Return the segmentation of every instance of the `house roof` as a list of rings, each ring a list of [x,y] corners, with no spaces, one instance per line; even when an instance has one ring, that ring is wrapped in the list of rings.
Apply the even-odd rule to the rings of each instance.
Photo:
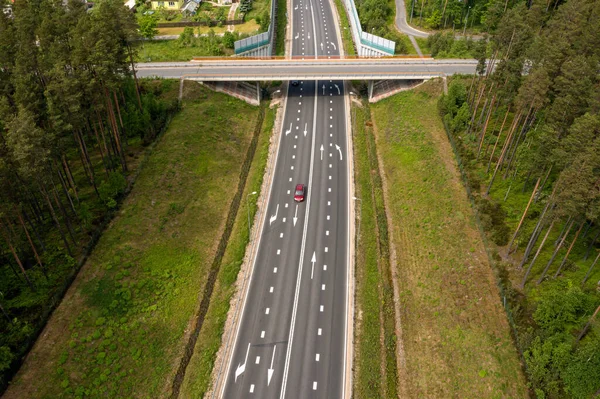
[[[186,11],[191,13],[195,12],[198,7],[198,3],[194,2],[196,1],[190,0],[192,1],[188,1],[182,8],[182,11]]]

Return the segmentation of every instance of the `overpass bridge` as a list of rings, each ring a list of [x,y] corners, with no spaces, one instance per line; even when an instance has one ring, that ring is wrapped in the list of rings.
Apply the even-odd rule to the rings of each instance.
[[[387,95],[395,92],[393,88],[398,86],[398,81],[417,82],[455,74],[472,74],[476,72],[477,60],[467,59],[445,59],[393,57],[385,58],[347,58],[326,56],[322,58],[309,58],[299,57],[295,59],[273,58],[204,58],[186,62],[142,63],[135,65],[138,77],[154,77],[211,82],[218,91],[224,91],[254,104],[260,101],[259,81],[287,81],[291,80],[306,81],[329,80],[364,80],[369,82],[369,100],[374,99],[374,90],[389,87]],[[234,82],[257,82],[252,96],[238,95],[239,90],[222,89],[226,85],[239,86]],[[248,83],[238,83],[247,89]],[[384,84],[373,84],[377,81]]]

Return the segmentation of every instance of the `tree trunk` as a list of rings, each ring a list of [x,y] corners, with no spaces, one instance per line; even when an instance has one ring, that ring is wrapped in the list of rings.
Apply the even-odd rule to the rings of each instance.
[[[105,158],[104,152],[102,148],[102,144],[101,144],[97,129],[95,125],[92,125],[93,129],[98,146],[104,168],[106,174],[107,180],[109,177],[109,166]]]
[[[585,224],[585,219],[581,224],[567,251],[561,263],[554,276],[554,278],[557,278],[560,273],[560,272],[566,263],[567,259],[571,252],[574,245],[578,238],[578,237],[582,230]]]
[[[590,275],[591,275],[592,271],[594,268],[600,257],[600,251],[592,264],[588,270],[582,282],[582,285],[585,284]]]
[[[542,273],[542,274],[535,284],[539,285],[542,282],[549,268],[553,262],[557,255],[559,250],[561,249],[563,245],[565,240],[569,234],[574,222],[572,219],[567,230],[562,237],[560,243],[553,253],[552,257],[551,258],[548,262]]]
[[[32,222],[27,213],[24,209],[22,209],[23,217],[24,215],[25,219],[34,233],[36,237],[36,239],[40,245],[43,251],[45,251],[46,250],[44,242],[39,235],[35,226]]]
[[[122,130],[124,126],[123,124],[123,121],[121,116],[120,107],[116,94],[116,93],[113,89],[113,97],[119,119],[119,123]]]
[[[62,156],[62,163],[63,169],[68,179],[69,183],[72,188],[76,198],[76,199],[79,204],[79,199],[76,185],[75,184],[71,169],[67,160],[64,154]]]
[[[57,217],[51,202],[47,191],[44,186],[40,185],[40,189],[47,203],[52,217],[56,225],[65,246],[69,255],[73,258],[73,254],[65,236],[59,221]]]
[[[550,167],[547,172],[541,185],[537,195],[536,195],[534,199],[534,203],[536,203],[538,199],[539,199],[543,189],[544,189],[546,183],[553,168],[553,164],[551,164]]]
[[[556,247],[559,243],[560,242],[565,231],[568,227],[573,218],[570,216],[567,221],[567,222],[563,227],[563,228],[554,243],[554,247]]]
[[[600,311],[600,305],[599,305],[584,328],[580,334],[577,339],[577,343],[578,342],[586,335],[589,328],[591,324],[597,315]]]
[[[55,165],[56,169],[63,192],[67,198],[71,209],[73,213],[73,214],[77,215],[77,212],[74,206],[74,204],[71,197],[69,193],[69,190],[66,183],[66,179],[62,176],[61,168]]]
[[[513,123],[513,125],[510,131],[509,132],[506,142],[504,143],[502,151],[498,161],[494,172],[487,189],[486,191],[486,195],[489,195],[489,193],[495,179],[497,173],[499,169],[503,162],[506,151],[506,149],[511,141],[515,126],[520,118],[520,111]]]
[[[5,230],[6,229],[0,229],[5,240],[8,245],[11,252],[21,271],[26,280],[27,283],[30,289],[35,292],[36,291],[34,286],[29,278],[28,274],[24,268],[22,263],[13,245]]]
[[[494,95],[492,99],[492,100],[485,123],[480,136],[480,141],[476,159],[480,159],[479,158],[483,144],[485,137],[490,118],[493,112],[493,107],[496,99],[496,95]]]
[[[50,179],[52,183],[53,188],[52,191],[53,197],[60,210],[63,215],[64,220],[67,227],[67,230],[72,241],[74,245],[78,245],[74,237],[74,233],[70,222],[70,219],[63,204],[58,195],[55,184],[54,185],[53,179]]]
[[[538,249],[527,270],[521,283],[521,289],[523,290],[529,275],[547,239],[554,225],[555,220],[553,220],[550,225]]]
[[[590,243],[586,251],[586,253],[584,257],[584,260],[588,260],[587,259],[591,250],[594,246],[597,240],[600,235],[600,229],[594,238]]]
[[[510,105],[507,109],[506,113],[504,118],[499,132],[497,137],[491,154],[488,163],[486,171],[486,174],[488,174],[493,158],[497,145],[502,134],[503,129],[509,113],[510,111]]]
[[[541,178],[538,178],[537,182],[534,188],[527,205],[524,211],[516,229],[510,242],[508,248],[507,253],[511,253],[511,248],[514,242],[514,241],[518,234],[525,218],[534,196],[535,195],[540,182]]]
[[[23,219],[20,210],[15,210],[21,225],[25,233],[31,248],[33,251],[38,264],[47,280],[48,280],[48,275],[47,277],[46,269],[40,258],[36,248],[31,238]]]
[[[140,112],[143,112],[143,108],[142,106],[139,87],[139,83],[138,81],[132,54],[131,47],[129,44],[127,46],[130,58],[131,66],[135,83],[136,93],[137,100]]]
[[[521,262],[518,269],[522,269],[528,258],[531,252],[541,233],[544,223],[544,219],[548,209],[552,208],[554,206],[552,202],[548,201],[541,215],[538,219],[538,222],[535,227],[532,233]]]

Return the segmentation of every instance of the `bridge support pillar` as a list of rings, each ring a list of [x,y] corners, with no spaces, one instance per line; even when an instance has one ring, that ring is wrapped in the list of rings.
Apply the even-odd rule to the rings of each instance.
[[[373,96],[374,82],[375,81],[372,80],[368,81],[368,96],[369,102],[370,102]]]

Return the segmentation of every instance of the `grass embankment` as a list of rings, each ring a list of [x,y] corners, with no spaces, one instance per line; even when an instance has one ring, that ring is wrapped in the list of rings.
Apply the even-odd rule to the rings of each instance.
[[[340,19],[340,31],[342,35],[342,40],[344,48],[345,55],[349,55],[352,56],[356,55],[354,44],[353,42],[351,29],[349,23],[347,14],[345,8],[340,0],[334,0],[335,5]]]
[[[101,238],[97,246],[48,324],[7,393],[5,398],[118,397],[167,397],[198,303],[198,296],[203,286],[219,240],[240,173],[240,169],[249,144],[259,110],[245,103],[222,94],[211,92],[197,84],[187,87],[182,111],[173,119],[169,128],[148,159],[121,211]]]
[[[277,0],[277,12],[276,21],[275,54],[278,56],[285,56],[285,46],[287,19],[287,0]]]
[[[441,81],[427,83],[419,88],[393,96],[371,107],[379,152],[383,160],[387,184],[386,205],[393,224],[391,229],[396,257],[393,267],[399,288],[401,320],[406,367],[399,371],[401,388],[410,397],[484,397],[488,398],[527,397],[527,390],[517,354],[510,335],[506,315],[501,305],[495,280],[482,240],[474,221],[473,211],[462,186],[453,154],[437,111],[437,99],[441,91]]]
[[[190,61],[195,57],[210,56],[214,56],[217,48],[218,52],[225,56],[233,54],[233,50],[226,48],[222,45],[222,38],[218,36],[209,37],[201,36],[195,39],[197,45],[191,46],[181,46],[177,40],[160,40],[143,42],[137,49],[137,62],[154,62],[177,61]]]
[[[209,387],[211,373],[213,369],[217,352],[220,348],[223,331],[231,299],[235,291],[235,284],[245,253],[249,238],[248,218],[252,222],[257,209],[256,202],[258,195],[252,195],[251,192],[260,192],[268,156],[270,138],[275,121],[276,109],[267,109],[258,141],[255,155],[248,175],[246,187],[242,196],[242,200],[227,248],[224,254],[205,322],[194,349],[194,353],[188,366],[180,394],[182,398],[202,398]]]
[[[352,112],[356,194],[361,199],[356,203],[359,220],[357,224],[360,228],[357,232],[356,283],[355,294],[356,298],[354,380],[354,394],[356,398],[388,398],[397,397],[397,383],[395,321],[393,295],[389,263],[389,242],[381,179],[379,175],[376,148],[370,121],[369,109],[353,105]]]

